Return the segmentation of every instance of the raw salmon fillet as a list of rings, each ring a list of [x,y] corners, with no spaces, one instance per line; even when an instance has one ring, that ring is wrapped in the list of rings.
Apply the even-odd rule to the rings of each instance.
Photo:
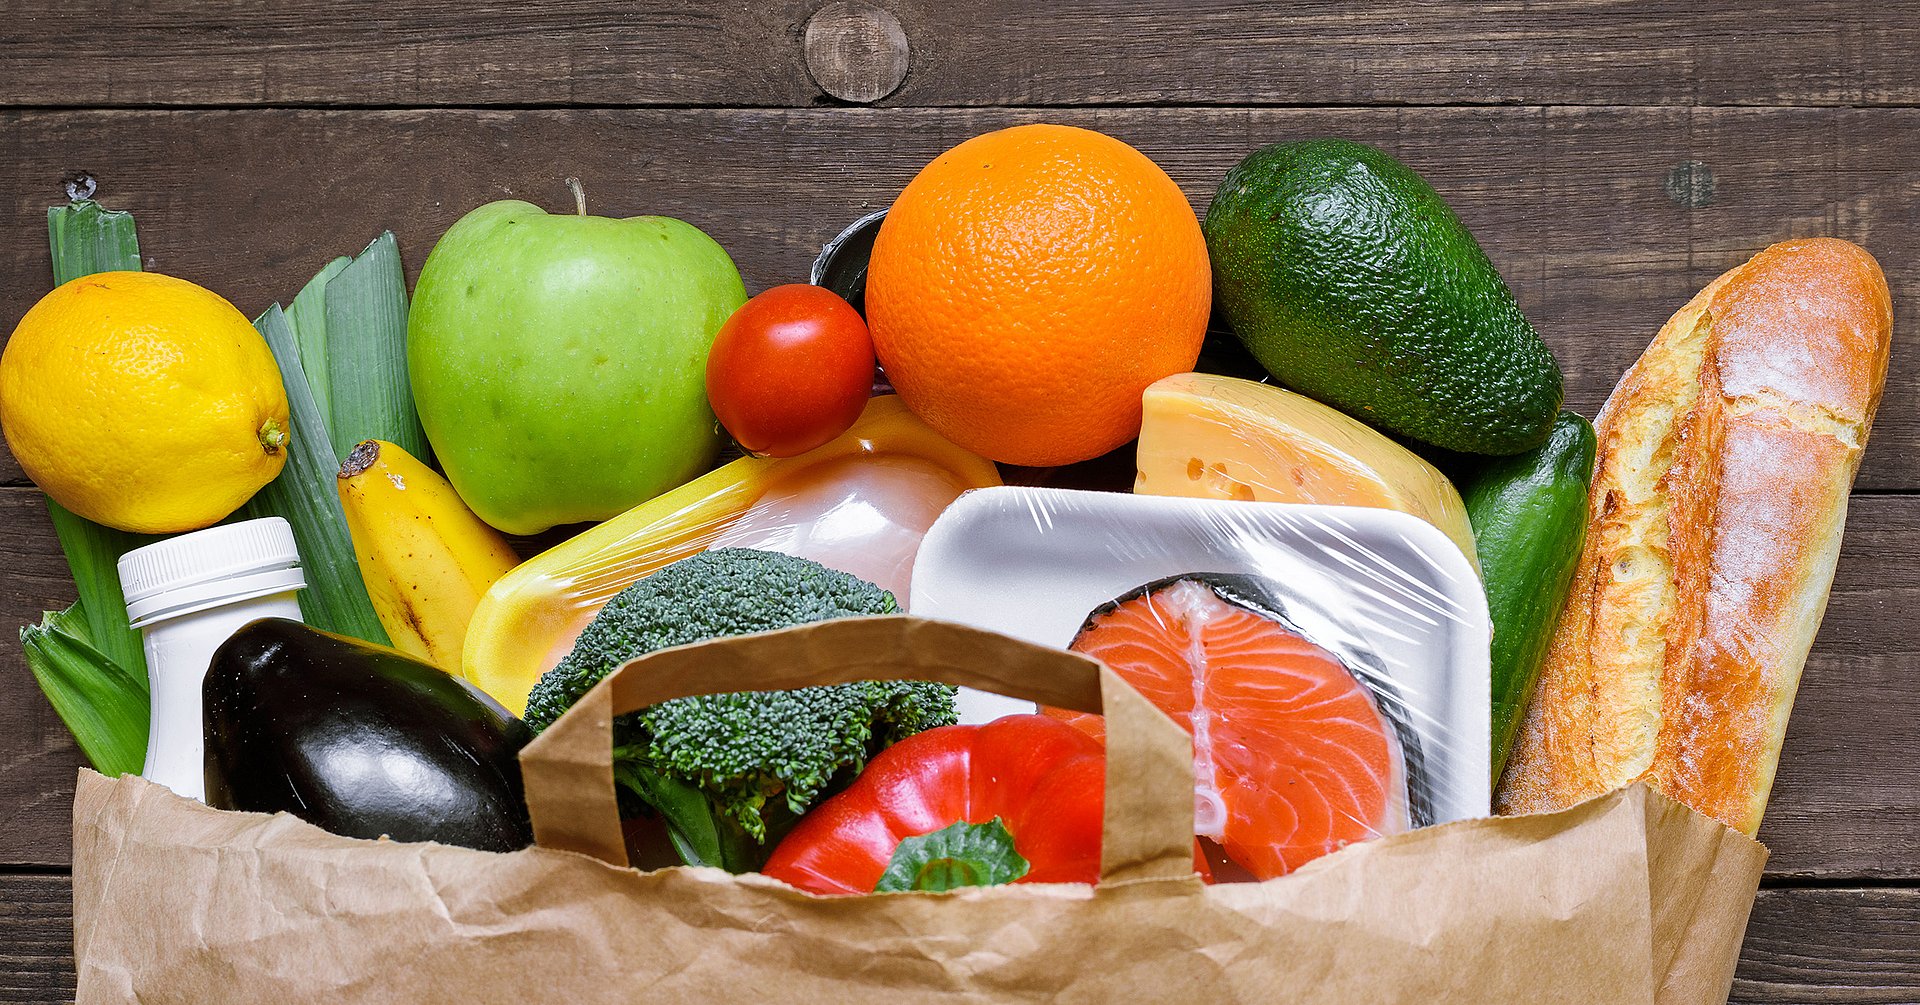
[[[1349,843],[1408,828],[1405,762],[1399,735],[1367,689],[1339,659],[1291,629],[1276,616],[1246,602],[1229,581],[1244,577],[1186,577],[1152,584],[1093,612],[1070,647],[1110,666],[1194,736],[1196,833],[1217,843],[1229,858],[1260,880],[1279,876]],[[1095,717],[1060,713],[1096,729]]]

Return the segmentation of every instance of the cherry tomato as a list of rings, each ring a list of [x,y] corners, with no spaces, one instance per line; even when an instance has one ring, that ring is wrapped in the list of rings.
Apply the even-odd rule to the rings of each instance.
[[[756,296],[733,313],[719,330],[707,359],[706,388],[714,412],[731,435],[750,453],[776,457],[794,456],[824,444],[849,429],[862,413],[872,388],[875,362],[872,340],[864,320],[845,300],[825,288],[802,284],[777,286]]]

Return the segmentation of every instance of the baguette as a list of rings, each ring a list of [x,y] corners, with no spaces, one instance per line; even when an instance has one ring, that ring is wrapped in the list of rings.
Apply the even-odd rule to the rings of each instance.
[[[1750,835],[1757,831],[1777,767],[1788,716],[1832,583],[1851,486],[1885,382],[1891,330],[1891,302],[1883,274],[1871,255],[1844,240],[1812,239],[1778,243],[1711,283],[1673,317],[1617,386],[1597,419],[1599,448],[1584,550],[1496,802],[1501,813],[1557,810],[1639,780]]]

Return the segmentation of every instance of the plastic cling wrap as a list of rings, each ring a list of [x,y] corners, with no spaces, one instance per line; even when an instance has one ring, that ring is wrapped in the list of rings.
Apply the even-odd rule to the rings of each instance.
[[[1480,582],[1456,546],[1425,520],[1384,509],[1151,497],[1028,488],[996,488],[969,493],[937,520],[923,543],[913,579],[913,614],[973,625],[1096,656],[1131,682],[1194,736],[1196,830],[1227,875],[1277,876],[1353,841],[1488,813],[1488,622]],[[997,696],[962,692],[962,721],[982,721],[1033,706]],[[1098,718],[1059,713],[1091,732],[1101,729]]]
[[[1417,516],[1439,528],[1459,546],[1471,565],[1477,562],[1474,534],[1458,492],[1442,473],[1411,451],[1368,426],[1324,404],[1276,386],[1212,374],[1185,373],[1158,380],[1145,391],[1143,424],[1136,453],[1135,494],[1147,495],[1387,508]]]
[[[906,604],[910,572],[922,535],[945,507],[966,490],[1000,484],[995,466],[928,430],[892,396],[874,397],[853,429],[825,445],[791,459],[744,458],[728,464],[591,529],[531,559],[500,579],[483,598],[469,627],[463,662],[464,674],[518,714],[538,677],[564,657],[594,615],[619,591],[665,565],[713,547],[743,547],[790,553],[856,575],[891,591]]]

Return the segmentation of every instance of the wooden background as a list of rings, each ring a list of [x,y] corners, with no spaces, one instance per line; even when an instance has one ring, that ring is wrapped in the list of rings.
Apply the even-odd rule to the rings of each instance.
[[[1426,175],[1474,230],[1567,370],[1570,405],[1590,414],[1665,318],[1708,280],[1773,241],[1812,234],[1850,238],[1876,253],[1893,286],[1902,339],[1920,307],[1920,12],[1912,3],[1690,2],[1266,3],[1232,7],[1171,0],[879,0],[884,8],[790,0],[654,4],[317,0],[109,3],[104,0],[6,0],[0,7],[0,318],[8,328],[50,284],[43,213],[78,172],[97,179],[104,202],[136,212],[148,265],[220,290],[249,314],[292,295],[325,260],[394,229],[412,272],[443,229],[476,204],[510,195],[564,208],[564,176],[583,178],[597,214],[672,214],[704,228],[733,253],[752,289],[801,279],[820,244],[853,218],[886,204],[924,161],[970,134],[1039,119],[1096,127],[1135,144],[1164,166],[1202,211],[1224,170],[1259,144],[1336,134],[1382,145]],[[1920,1002],[1920,634],[1912,615],[1920,595],[1920,354],[1900,345],[1856,495],[1838,581],[1795,714],[1763,839],[1774,852],[1732,998],[1740,1002]],[[0,1001],[56,1001],[71,994],[69,806],[78,756],[9,642],[0,646]],[[74,597],[38,494],[0,452],[0,623],[9,630]]]

